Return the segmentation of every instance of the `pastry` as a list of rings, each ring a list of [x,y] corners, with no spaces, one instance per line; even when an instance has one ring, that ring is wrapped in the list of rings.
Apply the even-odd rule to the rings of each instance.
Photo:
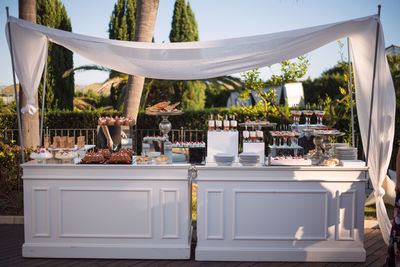
[[[170,103],[170,101],[164,101],[166,102],[161,102],[147,108],[146,109],[147,112],[160,112],[161,110],[166,108]]]
[[[67,137],[67,141],[66,148],[75,148],[75,138],[73,137]]]
[[[119,152],[123,153],[127,153],[129,156],[130,157],[134,156],[133,155],[133,150],[129,148],[125,149],[120,149]]]
[[[98,153],[87,153],[83,159],[81,160],[81,164],[100,164],[104,163],[105,159],[103,155],[104,154]]]
[[[53,148],[59,148],[60,146],[60,136],[54,136],[53,139]]]
[[[333,167],[339,164],[339,160],[335,158],[331,158],[333,159],[324,160],[324,162],[323,162],[325,166]]]
[[[155,159],[156,162],[159,163],[163,163],[167,162],[168,158],[168,157],[164,155],[159,155],[161,156],[157,156]]]
[[[129,156],[128,153],[122,152],[118,152],[116,153],[112,153],[110,158],[107,162],[107,163],[112,164],[131,164],[132,162],[132,157]]]
[[[85,136],[78,136],[77,139],[77,147],[78,149],[83,148],[84,148],[85,144]]]
[[[73,159],[77,157],[78,157],[78,153],[74,151],[66,151],[60,150],[62,151],[58,151],[55,155],[55,158],[63,160],[68,160]]]
[[[45,148],[49,148],[50,147],[49,136],[44,136],[44,142],[43,140],[44,144],[43,142]]]
[[[107,117],[106,119],[108,127],[109,126],[114,126],[115,124],[115,119],[111,117]]]
[[[109,159],[111,157],[111,153],[109,149],[100,149],[99,148],[98,153],[101,153],[105,159]]]
[[[128,126],[134,126],[135,124],[135,120],[133,118],[129,117],[125,120],[125,125]]]
[[[136,158],[136,162],[139,163],[146,163],[152,160],[152,157],[148,155],[143,154],[142,156]]]
[[[102,117],[101,116],[98,120],[98,124],[104,126],[108,123],[107,122],[106,118]]]

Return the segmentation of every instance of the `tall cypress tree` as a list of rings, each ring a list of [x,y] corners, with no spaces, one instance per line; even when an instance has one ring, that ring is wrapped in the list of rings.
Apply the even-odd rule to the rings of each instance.
[[[192,40],[190,41],[199,41],[199,37],[197,21],[196,22],[195,16],[190,6],[190,4],[188,1],[187,6],[187,13],[190,23],[191,38]]]
[[[124,40],[133,41],[135,34],[135,28],[136,6],[136,0],[118,0],[114,7],[110,20],[108,27],[109,39]],[[121,85],[116,88],[112,87],[112,90],[110,90],[110,98],[113,106],[117,107],[117,101],[121,92]],[[110,73],[110,78],[122,75],[124,75],[116,71],[112,70]]]
[[[48,109],[54,108],[65,109],[73,109],[74,83],[74,75],[72,74],[66,78],[62,78],[63,73],[67,70],[73,68],[73,53],[69,50],[56,44],[50,42],[48,47],[47,70],[45,108]],[[37,0],[37,23],[43,25],[63,30],[70,31],[72,30],[71,23],[64,6],[59,0]],[[39,87],[39,105],[41,106],[43,87],[42,81]]]
[[[173,19],[171,25],[171,29],[169,37],[171,43],[172,42],[183,42],[192,41],[193,39],[191,35],[191,24],[187,11],[185,0],[176,0],[174,7]]]
[[[189,3],[186,6],[185,0],[176,0],[174,8],[173,18],[171,26],[170,39],[171,42],[181,42],[198,41],[199,37],[195,17]],[[184,109],[192,109],[192,110],[205,108],[205,95],[206,85],[199,81],[176,81],[173,85],[173,92],[172,99],[175,101],[181,101],[181,104]]]

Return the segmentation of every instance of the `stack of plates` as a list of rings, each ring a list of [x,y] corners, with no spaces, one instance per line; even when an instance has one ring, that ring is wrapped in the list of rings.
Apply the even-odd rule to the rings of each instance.
[[[336,148],[335,149],[335,157],[336,157],[340,160],[356,160],[357,158],[357,148],[349,147],[338,147]]]
[[[231,165],[234,160],[235,156],[233,154],[219,153],[217,154],[215,154],[214,157],[216,164],[220,166],[231,166]]]
[[[253,166],[259,163],[259,155],[253,152],[244,152],[239,155],[239,162],[244,166]]]
[[[331,152],[333,153],[333,156],[337,158],[336,154],[337,152],[337,150],[335,149],[340,148],[349,148],[349,144],[347,143],[335,143],[331,144],[333,145]]]

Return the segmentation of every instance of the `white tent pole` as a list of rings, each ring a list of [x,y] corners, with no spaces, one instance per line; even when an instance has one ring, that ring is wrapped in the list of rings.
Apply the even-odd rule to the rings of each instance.
[[[355,146],[354,129],[354,118],[353,99],[352,80],[351,65],[351,61],[350,42],[350,38],[347,38],[348,50],[348,58],[349,82],[349,92],[350,96],[351,112],[351,127],[352,139],[352,143],[351,143],[353,147]]]
[[[16,108],[18,123],[18,128],[20,143],[21,147],[21,151],[22,163],[25,163],[24,148],[23,144],[22,131],[21,121],[20,114],[19,101],[17,93],[15,72],[14,61],[13,49],[11,33],[10,28],[10,24],[8,21],[7,24],[8,32],[10,44],[10,50],[12,67],[13,77],[14,89],[16,104]],[[7,19],[9,19],[9,9],[10,8],[6,7]],[[20,90],[22,89],[20,85]]]
[[[377,57],[377,53],[379,37],[379,32],[380,26],[379,21],[377,21],[376,40],[375,48],[374,63],[373,75],[372,82],[371,96],[370,107],[369,120],[368,137],[367,142],[366,161],[366,166],[368,166],[369,151],[370,147],[371,124],[372,118],[373,105],[375,86],[376,66]],[[380,19],[380,15],[381,5],[378,5],[378,16]]]
[[[43,133],[44,115],[44,105],[45,101],[46,85],[47,65],[47,55],[46,57],[44,69],[43,84],[42,101],[41,121],[40,124],[40,143],[42,147],[44,142],[43,137]]]

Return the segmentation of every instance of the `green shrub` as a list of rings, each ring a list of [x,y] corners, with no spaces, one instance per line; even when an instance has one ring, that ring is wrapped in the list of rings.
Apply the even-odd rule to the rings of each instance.
[[[22,174],[22,169],[20,165],[22,161],[21,158],[21,149],[19,146],[12,144],[6,144],[0,141],[0,209],[0,213],[5,213],[18,214],[22,212],[23,205],[22,196],[22,182],[21,178]],[[28,159],[31,150],[27,149],[25,152],[25,158]]]

